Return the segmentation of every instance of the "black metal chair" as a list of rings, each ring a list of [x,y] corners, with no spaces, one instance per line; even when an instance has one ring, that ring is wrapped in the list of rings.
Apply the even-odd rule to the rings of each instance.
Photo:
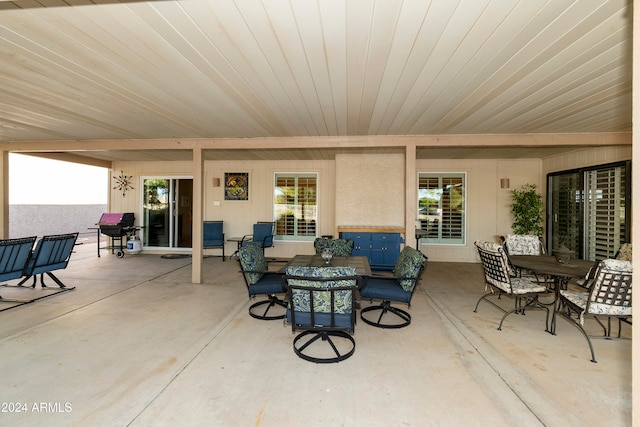
[[[203,221],[203,249],[216,248],[222,249],[222,257],[223,263],[225,260],[225,244],[223,226],[223,221]]]
[[[418,281],[423,270],[426,258],[421,252],[407,246],[400,253],[393,272],[393,276],[377,276],[367,277],[360,293],[361,299],[382,300],[381,304],[367,307],[361,309],[360,317],[366,323],[373,326],[383,328],[400,328],[408,326],[411,322],[411,315],[406,311],[390,305],[394,302],[406,303],[409,308]],[[372,320],[366,313],[379,313],[376,320]],[[395,317],[385,316],[387,314],[395,315]]]
[[[523,277],[516,277],[510,267],[509,260],[501,245],[490,242],[475,242],[484,271],[486,287],[490,290],[478,300],[474,309],[476,313],[480,302],[484,300],[504,313],[497,330],[502,330],[502,325],[507,316],[513,313],[524,314],[526,310],[537,309],[542,309],[546,311],[545,331],[549,331],[549,309],[539,301],[539,296],[548,294],[548,287],[543,283]],[[507,310],[488,298],[496,295],[500,300],[503,295],[512,296],[515,301],[515,308]]]
[[[250,299],[263,294],[267,299],[259,301],[251,305],[249,309],[249,313],[252,317],[263,320],[270,320],[283,319],[285,316],[284,312],[288,304],[278,297],[278,294],[284,294],[285,292],[282,281],[283,274],[268,270],[268,263],[261,248],[256,245],[248,245],[239,249],[237,253],[237,257]],[[269,314],[270,310],[278,307],[282,309],[281,313],[273,314]],[[255,309],[265,306],[263,313],[256,313]]]
[[[621,335],[621,326],[622,322],[631,324],[632,310],[632,266],[631,261],[608,259],[600,262],[588,291],[561,290],[559,304],[555,314],[559,314],[576,326],[587,340],[591,352],[592,362],[597,363],[592,342],[584,327],[584,315],[592,316],[603,329],[604,333],[603,337],[611,340],[611,317],[618,318],[618,339]],[[607,317],[607,327],[600,321],[599,316]]]
[[[355,353],[355,341],[353,336],[356,318],[356,292],[362,283],[362,278],[356,275],[356,267],[310,267],[288,266],[283,282],[288,291],[289,303],[285,319],[291,324],[292,332],[301,331],[293,340],[293,348],[296,355],[305,360],[317,363],[335,363],[347,359]]]

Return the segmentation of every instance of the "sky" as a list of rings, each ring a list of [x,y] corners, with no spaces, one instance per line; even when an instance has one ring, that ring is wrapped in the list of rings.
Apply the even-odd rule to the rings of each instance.
[[[109,184],[108,177],[108,169],[17,154],[9,153],[9,204],[107,204]]]

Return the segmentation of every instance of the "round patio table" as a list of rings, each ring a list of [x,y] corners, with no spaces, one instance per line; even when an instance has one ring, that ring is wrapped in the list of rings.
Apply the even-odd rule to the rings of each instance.
[[[568,263],[559,263],[554,256],[544,255],[512,255],[508,257],[514,267],[535,272],[536,274],[553,277],[556,296],[555,295],[554,310],[551,323],[550,331],[554,336],[556,333],[556,305],[559,300],[559,294],[560,290],[566,288],[569,279],[576,277],[585,277],[594,263],[593,261],[573,259]]]

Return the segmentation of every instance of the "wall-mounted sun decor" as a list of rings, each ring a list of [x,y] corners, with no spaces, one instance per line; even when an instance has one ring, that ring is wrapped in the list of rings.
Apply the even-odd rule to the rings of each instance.
[[[133,189],[131,182],[133,176],[124,175],[122,169],[119,176],[113,176],[116,185],[112,188],[122,192],[123,198],[127,190]]]

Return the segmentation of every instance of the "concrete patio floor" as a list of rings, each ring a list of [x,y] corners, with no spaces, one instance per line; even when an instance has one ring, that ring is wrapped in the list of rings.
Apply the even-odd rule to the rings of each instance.
[[[0,313],[0,352],[2,359],[0,426],[340,426],[524,426],[631,425],[631,340],[593,340],[598,364],[591,363],[587,343],[575,327],[558,318],[557,337],[544,332],[544,313],[536,311],[508,317],[502,331],[496,329],[502,313],[484,302],[475,314],[472,307],[485,290],[480,264],[429,263],[412,301],[412,325],[398,330],[382,330],[358,321],[354,337],[357,343],[354,356],[338,364],[319,365],[302,360],[293,353],[291,329],[279,321],[259,321],[248,316],[249,300],[235,261],[212,257],[204,259],[205,284],[191,284],[190,258],[162,259],[159,254],[126,255],[122,260],[105,252],[97,259],[95,244],[84,244],[77,249],[68,268],[56,275],[75,290]],[[36,293],[41,289],[0,289],[1,296]],[[594,335],[600,332],[591,319],[586,321]],[[623,325],[623,337],[631,337],[631,326]]]

